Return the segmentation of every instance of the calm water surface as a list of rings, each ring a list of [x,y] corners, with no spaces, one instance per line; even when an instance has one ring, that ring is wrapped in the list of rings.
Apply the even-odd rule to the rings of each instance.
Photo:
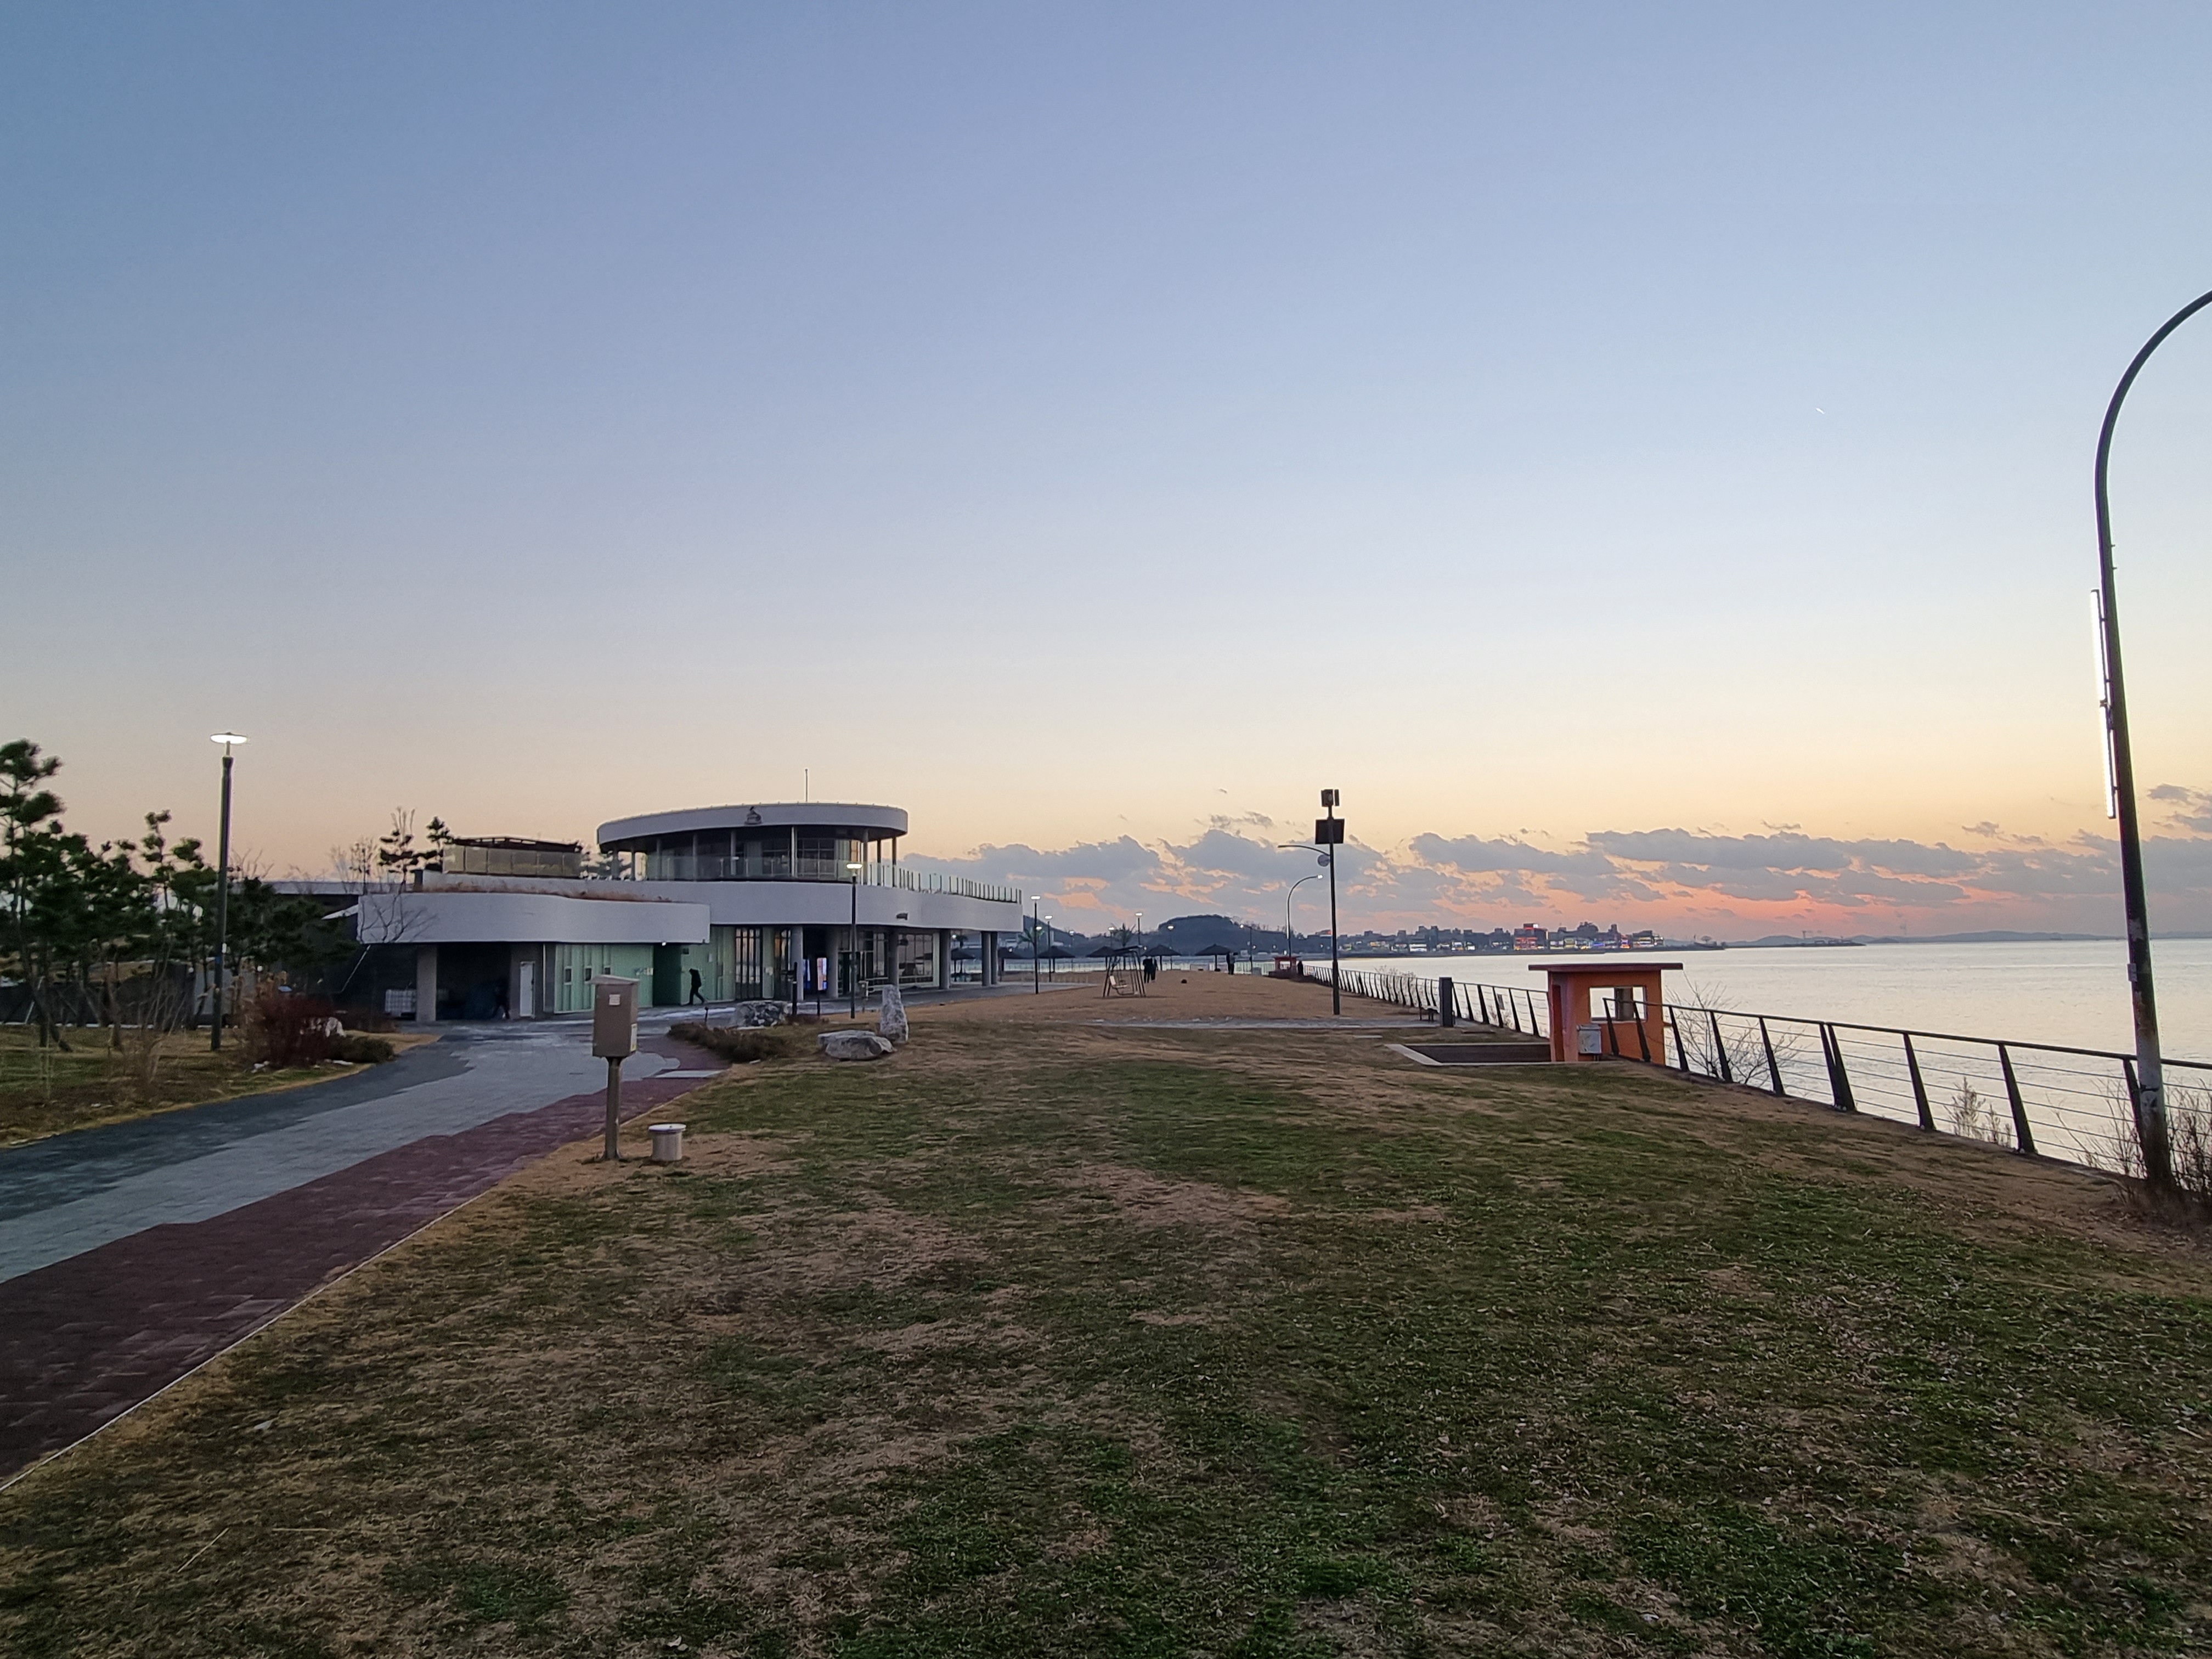
[[[1686,971],[1666,975],[1669,1000],[1701,1000],[1724,1009],[2124,1051],[2133,1048],[2123,941],[1893,945],[1625,954],[1620,961],[1680,961]],[[2173,1057],[2212,1060],[2212,939],[2155,940],[2154,957],[2164,1052]],[[1565,958],[1531,955],[1346,958],[1347,968],[1394,969],[1430,978],[1445,973],[1463,982],[1541,987],[1530,965]]]

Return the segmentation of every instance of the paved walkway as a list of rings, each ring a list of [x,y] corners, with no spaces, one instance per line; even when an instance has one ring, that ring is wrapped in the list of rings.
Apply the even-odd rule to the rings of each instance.
[[[89,1129],[0,1151],[0,1480],[93,1431],[278,1316],[304,1296],[556,1147],[592,1134],[604,1121],[605,1063],[588,1054],[588,1026],[582,1024],[464,1030],[387,1064],[322,1085]],[[720,1069],[708,1055],[650,1033],[624,1070],[625,1115],[656,1111]]]

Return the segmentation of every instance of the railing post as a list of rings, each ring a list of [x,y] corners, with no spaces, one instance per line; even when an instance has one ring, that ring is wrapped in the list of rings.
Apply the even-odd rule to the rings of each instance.
[[[1675,1018],[1670,1015],[1667,1020],[1667,1027],[1672,1033],[1680,1070],[1686,1075],[1692,1075],[1686,1048],[1682,1040],[1679,1024]]]
[[[1786,1091],[1779,1072],[1765,1018],[1762,1015],[1759,1017],[1759,1024],[1765,1060],[1769,1070],[1771,1092],[1778,1097],[1786,1097]]]
[[[1718,1024],[1717,1011],[1708,1008],[1708,1013],[1719,1077],[1725,1083],[1734,1083],[1732,1071]]]
[[[1441,976],[1437,982],[1438,1021],[1440,1029],[1456,1026],[1458,1012],[1455,986],[1449,976]]]
[[[1644,1063],[1650,1064],[1651,1058],[1649,1043],[1647,1022],[1640,1018],[1634,1023],[1638,1042],[1640,1057]]]
[[[1907,1031],[1901,1034],[1920,1125],[1925,1130],[1932,1133],[1936,1127],[1929,1099],[1911,1033]]]
[[[1522,1030],[1520,1019],[1517,1000],[1513,995],[1509,987],[1507,998],[1508,1006],[1511,1019],[1512,1028],[1516,1034],[1521,1034]]]
[[[1840,1047],[1840,1041],[1832,1026],[1823,1022],[1820,1027],[1831,1082],[1832,1102],[1838,1109],[1855,1113],[1856,1109]]]
[[[2007,1045],[2001,1042],[1996,1045],[2014,1124],[2018,1150],[2033,1156],[2036,1151],[2022,1097]]]

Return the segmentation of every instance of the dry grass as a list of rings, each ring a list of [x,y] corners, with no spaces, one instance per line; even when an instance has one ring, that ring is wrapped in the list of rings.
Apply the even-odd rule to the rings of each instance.
[[[914,1044],[875,1066],[770,1060],[686,1099],[694,1158],[674,1171],[556,1153],[97,1442],[0,1497],[0,1647],[28,1655],[431,1654],[2153,1654],[2212,1642],[2212,1314],[2203,1249],[2134,1220],[2109,1184],[1985,1148],[1620,1066],[1472,1075],[1399,1063],[1373,1035],[1146,1029],[1135,1020],[1307,1012],[1312,989],[1194,975],[1132,1007],[1066,994],[916,1010]]]

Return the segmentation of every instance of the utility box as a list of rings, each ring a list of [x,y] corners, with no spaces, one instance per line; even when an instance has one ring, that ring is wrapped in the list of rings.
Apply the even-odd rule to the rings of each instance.
[[[1576,1025],[1577,1054],[1579,1058],[1592,1058],[1601,1057],[1604,1052],[1602,1027],[1593,1023]]]
[[[623,1060],[637,1051],[638,980],[601,975],[592,981],[593,1017],[592,1054],[597,1057],[612,1060]]]

